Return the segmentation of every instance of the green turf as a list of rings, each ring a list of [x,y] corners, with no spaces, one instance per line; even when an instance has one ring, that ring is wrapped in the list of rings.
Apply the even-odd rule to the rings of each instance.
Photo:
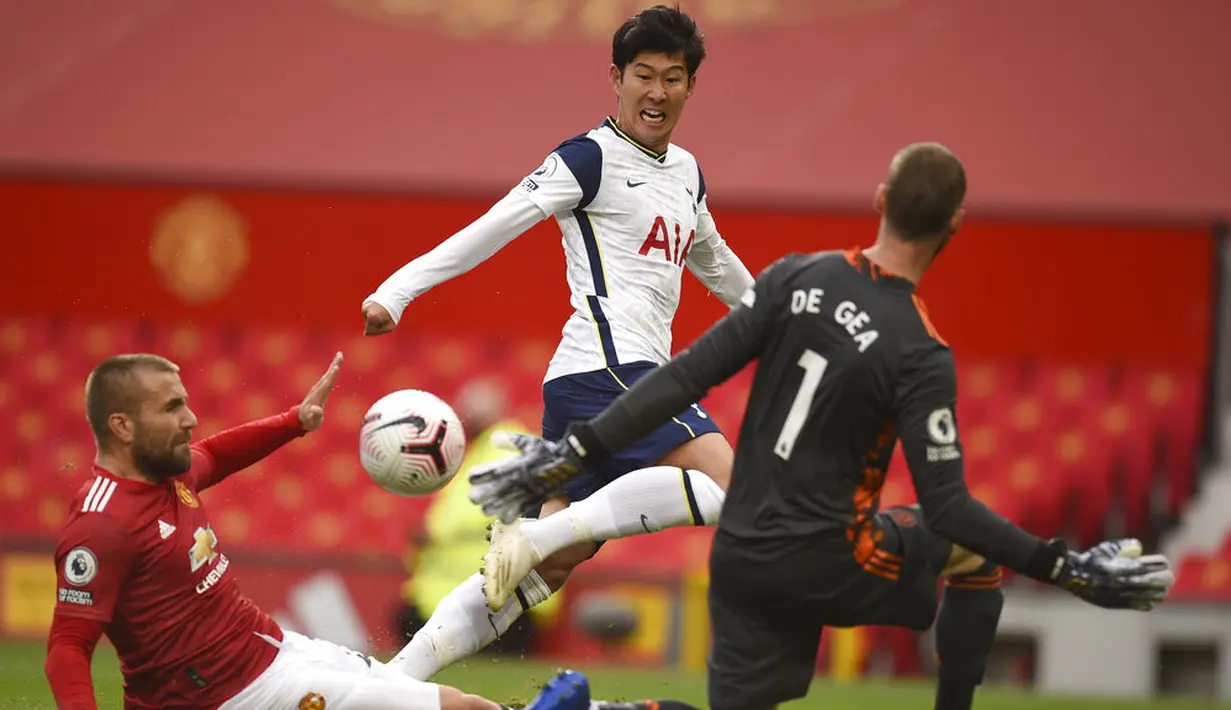
[[[926,710],[931,708],[931,686],[928,682],[873,681],[852,685],[839,685],[819,680],[814,683],[809,698],[784,707],[796,710]],[[533,696],[539,683],[551,676],[554,668],[540,664],[482,657],[465,661],[443,672],[437,680],[498,701],[525,700]],[[704,679],[701,675],[656,671],[627,670],[584,666],[596,699],[675,698],[704,707]],[[55,706],[43,674],[44,645],[40,643],[0,643],[0,710],[53,710]],[[975,706],[981,710],[1139,710],[1143,708],[1190,710],[1231,707],[1206,701],[1189,700],[1145,701],[1099,700],[1034,696],[1028,692],[1009,689],[988,688],[981,690]],[[94,660],[94,676],[100,709],[121,708],[121,686],[117,662],[109,647],[101,647]]]

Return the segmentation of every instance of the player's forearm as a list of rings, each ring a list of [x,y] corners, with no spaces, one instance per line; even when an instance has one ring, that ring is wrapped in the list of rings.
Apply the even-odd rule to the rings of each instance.
[[[234,473],[254,464],[304,433],[296,406],[281,414],[257,420],[220,432],[193,445],[193,472],[199,476],[198,489],[203,489]]]
[[[699,237],[697,247],[690,253],[688,263],[689,267],[706,288],[729,307],[734,308],[739,302],[744,293],[755,284],[751,273],[717,231],[712,218],[706,213],[699,218],[698,225]]]
[[[97,708],[91,677],[91,660],[93,649],[101,632],[101,624],[78,619],[64,619],[58,616],[53,622],[44,670],[59,710],[93,710]]]
[[[988,508],[970,495],[963,484],[918,491],[919,501],[929,528],[938,535],[999,565],[1042,581],[1048,581],[1055,567],[1058,555],[1041,539],[1025,531]]]
[[[754,279],[751,273],[731,248],[724,242],[716,252],[719,267],[718,276],[709,287],[712,293],[725,303],[729,307],[734,308],[739,302],[743,294],[754,285]]]
[[[378,289],[365,300],[377,303],[387,310],[395,323],[399,321],[404,310],[410,301],[436,286],[471,270],[543,219],[544,215],[539,207],[521,195],[510,193],[490,208],[486,213],[427,253],[405,265],[385,280]]]
[[[58,710],[96,710],[97,706],[94,694],[90,669],[90,659],[77,648],[58,646],[50,650],[46,659],[45,672],[54,697]]]

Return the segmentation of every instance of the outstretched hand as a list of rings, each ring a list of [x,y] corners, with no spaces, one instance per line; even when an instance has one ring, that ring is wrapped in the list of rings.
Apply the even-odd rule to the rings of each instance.
[[[324,406],[336,382],[343,359],[342,352],[337,352],[327,370],[308,392],[299,408],[299,420],[304,431],[309,432],[316,430],[322,425],[324,416]]]
[[[1103,608],[1148,611],[1166,599],[1169,591],[1176,581],[1168,558],[1158,554],[1144,555],[1141,542],[1133,537],[1105,541],[1081,553],[1068,553],[1067,561],[1060,570],[1057,584],[1087,602]]]

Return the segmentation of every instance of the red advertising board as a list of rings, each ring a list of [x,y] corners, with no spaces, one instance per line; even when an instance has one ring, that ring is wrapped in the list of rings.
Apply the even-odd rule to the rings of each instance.
[[[237,321],[360,329],[360,303],[387,275],[484,212],[487,201],[353,193],[228,189],[206,192],[171,186],[111,185],[80,182],[0,181],[0,231],[4,236],[4,257],[0,262],[0,303],[5,314],[27,315],[57,312],[79,317],[148,315],[164,323]],[[983,218],[976,212],[920,286],[934,321],[960,358],[1035,357],[1082,361],[1120,361],[1151,366],[1201,368],[1208,361],[1216,283],[1214,242],[1208,226],[1124,226]],[[487,332],[555,340],[568,311],[558,228],[545,221],[468,274],[428,292],[406,312],[403,331],[426,333]],[[877,226],[875,215],[730,209],[717,202],[713,207],[721,232],[755,273],[786,252],[839,248],[873,242]],[[683,347],[724,312],[721,305],[688,274],[676,325],[676,348]]]

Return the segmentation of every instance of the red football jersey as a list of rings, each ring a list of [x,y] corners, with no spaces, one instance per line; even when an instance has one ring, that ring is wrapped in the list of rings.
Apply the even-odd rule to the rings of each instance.
[[[274,660],[282,633],[276,623],[241,593],[198,493],[302,433],[295,409],[283,415],[251,423],[193,445],[193,462],[190,472],[156,485],[117,477],[99,467],[74,500],[56,550],[58,598],[54,614],[103,621],[106,634],[117,650],[125,682],[125,708],[214,708],[243,689]]]

